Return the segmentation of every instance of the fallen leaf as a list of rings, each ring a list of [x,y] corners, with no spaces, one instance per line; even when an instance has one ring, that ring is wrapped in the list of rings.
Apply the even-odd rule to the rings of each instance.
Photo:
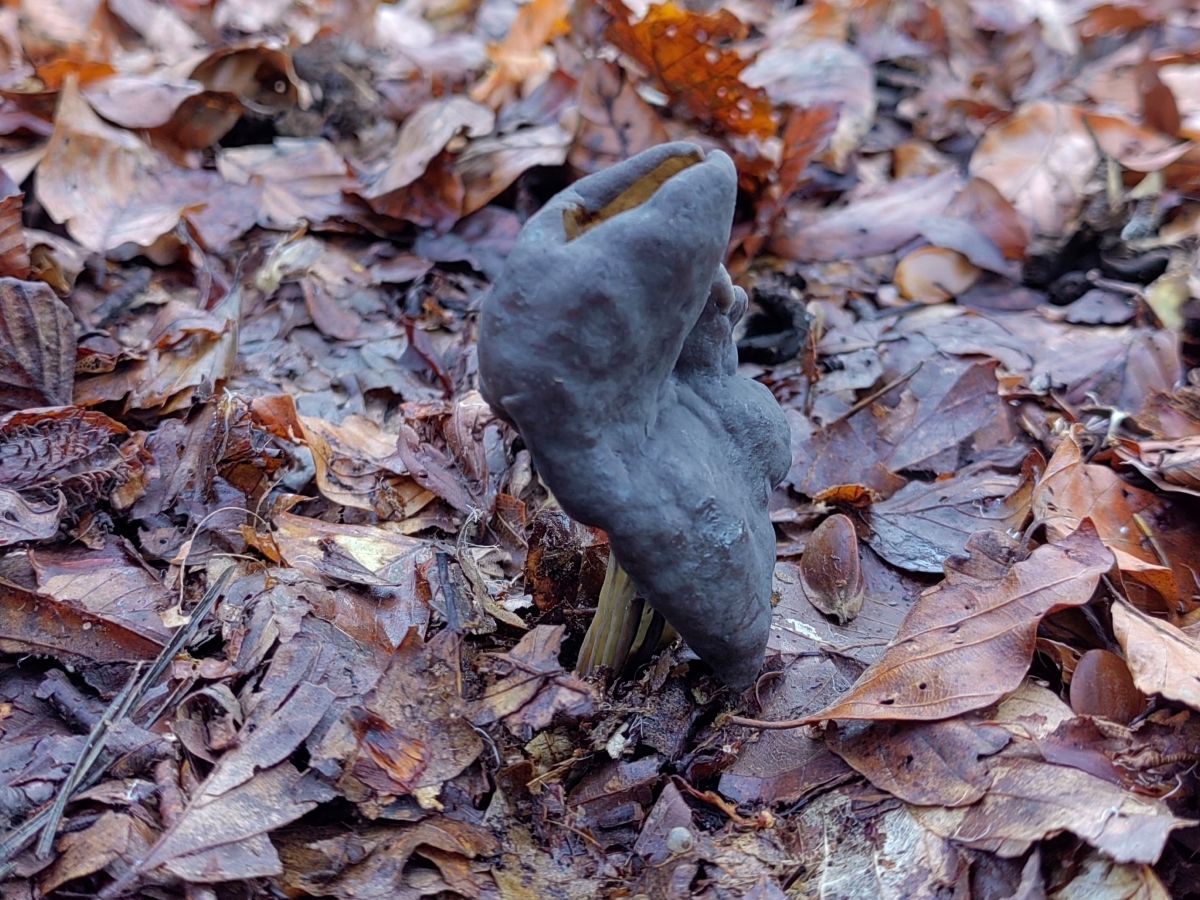
[[[496,839],[486,827],[442,816],[438,816],[415,824],[397,826],[379,825],[348,831],[336,827],[306,828],[277,839],[284,869],[280,880],[289,890],[309,895],[371,897],[391,897],[404,890],[406,872],[423,869],[422,862],[436,866],[445,878],[449,874],[450,860],[443,860],[441,852],[460,860],[493,855],[498,848]],[[479,895],[480,886],[460,884],[447,886],[468,896]]]
[[[287,701],[264,716],[250,716],[237,748],[225,754],[149,852],[107,890],[108,896],[119,896],[119,891],[160,866],[189,881],[216,882],[281,874],[282,868],[278,855],[267,838],[267,833],[300,817],[334,795],[331,790],[285,761],[319,722],[334,697],[325,686],[304,683],[296,687]]]
[[[528,728],[536,731],[548,727],[557,716],[580,717],[592,712],[597,698],[594,687],[563,671],[558,659],[565,630],[563,626],[541,625],[527,632],[518,644],[502,657],[489,661],[488,668],[500,670],[505,676],[485,689],[473,720],[481,726],[500,720],[515,734],[524,734]]]
[[[107,810],[89,827],[79,832],[65,834],[57,843],[56,850],[59,854],[40,882],[40,889],[47,894],[70,881],[105,870],[115,862],[138,857],[145,853],[153,842],[155,835],[149,825],[130,815]]]
[[[87,104],[74,81],[67,82],[60,96],[55,129],[37,173],[36,195],[53,220],[66,225],[69,234],[87,249],[102,253],[129,243],[146,247],[175,228],[184,212],[205,202],[206,179],[197,179],[192,173],[176,168],[133,134],[103,122]]]
[[[29,277],[31,269],[30,259],[21,214],[25,194],[4,170],[0,168],[0,277],[24,279]]]
[[[36,548],[27,552],[28,563],[35,577],[39,593],[141,634],[164,645],[171,637],[171,631],[165,627],[160,615],[176,602],[170,591],[131,554],[131,548],[111,536],[98,551],[75,547]]]
[[[415,566],[430,556],[431,548],[427,542],[376,526],[330,523],[285,512],[275,514],[273,538],[283,558],[289,565],[314,578],[326,578],[371,586],[398,587],[414,590]]]
[[[82,87],[82,94],[92,108],[110,122],[132,130],[153,128],[167,124],[184,101],[202,92],[205,88],[200,82],[188,79],[172,79],[161,71],[150,74],[119,73],[111,77]]]
[[[573,137],[572,133],[556,124],[520,129],[501,136],[482,137],[473,140],[459,156],[455,165],[456,172],[462,179],[465,190],[462,215],[468,215],[483,207],[514,183],[521,174],[536,166],[557,167],[565,162]]]
[[[1022,106],[1008,118],[988,129],[971,158],[970,174],[989,182],[1022,213],[1036,232],[1049,235],[1060,234],[1079,211],[1089,183],[1095,176],[1100,157],[1095,141],[1087,129],[1081,110],[1070,105],[1041,100]]]
[[[1200,710],[1200,641],[1186,634],[1173,624],[1149,616],[1123,603],[1116,603],[1112,609],[1114,633],[1125,654],[1134,682],[1141,691],[1147,694],[1155,693]]]
[[[1071,881],[1046,896],[1051,900],[1128,900],[1133,897],[1139,900],[1170,900],[1171,895],[1153,870],[1148,865],[1124,864],[1117,863],[1100,853],[1092,852],[1083,859]]]
[[[1123,441],[1116,446],[1117,453],[1161,489],[1200,496],[1200,434],[1167,441]]]
[[[802,109],[828,104],[837,108],[836,125],[829,139],[829,162],[836,170],[843,170],[870,127],[876,112],[875,75],[871,66],[856,49],[838,41],[816,40],[799,46],[779,45],[766,48],[742,74],[742,80],[751,87],[762,88],[775,104]]]
[[[162,648],[160,643],[136,631],[83,610],[73,603],[60,603],[52,598],[6,585],[0,588],[0,651],[17,654],[45,654],[80,662],[106,663],[151,660],[157,657]]]
[[[473,100],[497,109],[517,95],[525,96],[541,83],[554,69],[554,55],[545,52],[545,45],[568,30],[566,18],[569,10],[568,0],[532,0],[519,8],[508,32],[501,42],[488,46],[487,51],[492,67],[481,81],[472,88],[470,94]]]
[[[370,177],[361,193],[376,211],[401,218],[407,205],[403,190],[425,175],[430,165],[456,135],[481,136],[493,131],[495,117],[491,110],[463,97],[451,97],[426,103],[408,117],[401,128],[394,147],[381,169]]]
[[[634,83],[617,64],[598,59],[587,62],[579,86],[579,111],[580,121],[569,156],[572,165],[588,175],[669,139],[666,130],[652,107],[639,96]]]
[[[830,706],[804,719],[813,722],[829,719],[937,720],[985,707],[1017,688],[1028,669],[1033,653],[1037,626],[1042,617],[1053,610],[1088,603],[1101,575],[1112,565],[1112,556],[1099,541],[1093,527],[1086,525],[1056,543],[1043,545],[1000,577],[984,579],[949,572],[944,583],[924,593],[908,615],[883,657],[864,672],[848,693]]]
[[[1138,522],[1139,516],[1144,523],[1163,505],[1160,497],[1128,483],[1110,468],[1099,464],[1085,462],[1079,442],[1080,433],[1073,429],[1061,441],[1034,490],[1032,503],[1035,516],[1045,524],[1049,533],[1057,537],[1071,532],[1085,519],[1091,520],[1102,541],[1117,554],[1117,561],[1123,571],[1136,581],[1145,580],[1139,574],[1147,564],[1160,570],[1167,561],[1158,559],[1158,550]],[[1173,579],[1169,576],[1155,588],[1170,603],[1179,595],[1179,574]]]
[[[670,2],[651,4],[642,19],[630,22],[630,11],[621,0],[605,0],[604,6],[613,19],[608,31],[609,40],[657,82],[672,101],[697,120],[731,134],[765,137],[776,133],[777,120],[765,91],[748,85],[741,76],[749,63],[726,45],[746,37],[747,27],[725,8],[710,14],[683,9]]]
[[[972,533],[990,530],[1007,531],[1021,528],[1028,516],[1032,483],[1031,472],[1009,475],[998,472],[985,465],[964,467],[952,476],[930,482],[912,481],[889,498],[873,505],[869,515],[870,534],[867,539],[872,548],[890,563],[912,571],[938,573],[947,557],[962,553]]]
[[[231,148],[220,151],[216,160],[217,169],[227,182],[237,185],[251,185],[261,192],[261,205],[257,223],[263,227],[290,230],[303,223],[320,224],[346,211],[341,192],[351,186],[345,161],[331,143],[320,139],[276,138],[272,145]]]
[[[950,840],[1007,857],[1023,855],[1033,843],[1069,831],[1119,863],[1152,863],[1157,861],[1172,830],[1190,825],[1187,820],[1174,817],[1162,801],[1136,796],[1084,772],[1031,759],[1001,758],[991,763],[992,785],[982,800],[973,806],[955,809],[915,808],[914,815],[926,828]]]
[[[856,731],[835,729],[830,737],[830,749],[878,788],[912,805],[956,807],[974,804],[986,794],[992,782],[992,776],[984,759],[1000,751],[1009,743],[1010,734],[997,726],[961,720],[905,723],[874,723]]]
[[[959,185],[959,176],[954,172],[946,172],[927,178],[906,179],[893,182],[870,196],[852,200],[848,205],[835,210],[799,211],[779,224],[770,245],[772,251],[795,261],[830,261],[861,258],[892,252],[920,235],[920,221],[941,214],[953,198]]]
[[[413,630],[397,649],[376,686],[351,716],[358,746],[345,762],[339,789],[364,799],[370,795],[397,796],[432,790],[433,804],[443,783],[459,774],[477,758],[485,746],[466,716],[466,704],[457,692],[455,658],[450,645],[460,638],[448,629],[424,644]]]
[[[66,306],[46,284],[2,277],[0,281],[0,413],[33,407],[66,405],[71,403],[74,381],[76,338],[74,317]]]
[[[235,370],[243,293],[235,288],[209,312],[172,302],[162,307],[151,330],[152,344],[145,357],[119,367],[113,371],[82,379],[76,385],[76,403],[83,406],[94,406],[110,401],[122,401],[127,409],[156,410],[164,414],[189,406],[200,389],[212,391],[227,381]]]

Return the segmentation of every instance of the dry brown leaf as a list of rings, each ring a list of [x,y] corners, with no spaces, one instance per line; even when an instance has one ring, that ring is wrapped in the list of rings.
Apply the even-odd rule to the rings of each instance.
[[[326,578],[371,586],[413,588],[415,566],[429,558],[432,549],[426,542],[375,526],[332,523],[283,512],[275,515],[273,537],[278,550],[288,565],[314,578]]]
[[[110,401],[123,401],[126,409],[155,409],[164,414],[189,406],[198,390],[214,391],[229,379],[235,368],[242,303],[241,289],[234,289],[208,313],[177,301],[170,301],[162,307],[151,330],[152,345],[144,358],[119,367],[113,371],[80,380],[76,386],[76,403],[86,407]]]
[[[484,887],[457,872],[451,873],[454,862],[494,854],[497,848],[496,839],[488,828],[447,817],[436,816],[415,824],[399,825],[376,825],[350,831],[332,826],[304,829],[276,838],[285,870],[281,881],[299,896],[392,897],[400,891],[407,871],[429,872],[416,861],[423,860],[436,866],[444,877],[462,879],[446,887],[463,896],[480,896],[491,884],[490,877],[484,876]]]
[[[984,759],[1002,750],[1009,742],[1011,735],[999,726],[957,719],[947,721],[912,723],[872,723],[864,729],[835,729],[829,739],[830,749],[878,788],[912,805],[958,807],[975,803],[987,793],[992,778]]]
[[[920,222],[928,217],[940,215],[950,202],[959,186],[960,180],[956,172],[946,172],[927,178],[917,178],[892,182],[871,196],[853,200],[842,209],[799,212],[778,226],[770,245],[771,251],[797,261],[834,261],[867,257],[892,252],[920,235]]]
[[[1071,881],[1048,894],[1048,900],[1171,900],[1171,895],[1152,868],[1146,865],[1119,864],[1100,853],[1092,852],[1083,859]]]
[[[344,773],[338,786],[345,792],[362,797],[367,791],[382,796],[396,796],[414,793],[431,808],[436,808],[436,796],[442,784],[462,772],[483,751],[484,744],[468,721],[466,705],[459,693],[454,645],[461,637],[446,629],[425,644],[413,629],[392,655],[387,669],[374,689],[352,713],[351,727],[357,739],[357,747],[344,762]]]
[[[839,171],[844,169],[874,120],[876,111],[875,74],[871,65],[857,50],[839,41],[818,40],[798,46],[767,47],[742,74],[742,79],[750,86],[764,89],[774,103],[798,109],[809,109],[827,105],[836,108],[836,125],[829,137],[827,162]]]
[[[579,87],[579,110],[580,122],[569,157],[571,164],[585,174],[590,174],[668,140],[667,132],[654,109],[638,95],[635,85],[617,64],[598,59],[589,61],[581,77]]]
[[[503,670],[504,677],[485,690],[473,719],[477,725],[485,725],[502,720],[512,733],[518,735],[547,728],[557,716],[581,717],[592,711],[597,699],[595,688],[563,670],[558,658],[565,631],[563,626],[540,625],[527,632],[518,644],[501,657],[489,661],[488,668]]]
[[[76,341],[74,316],[47,284],[3,276],[0,280],[0,412],[36,407],[65,405],[71,403],[74,386]]]
[[[519,8],[509,31],[503,41],[489,46],[487,52],[493,66],[484,78],[472,88],[470,94],[472,99],[498,109],[517,96],[524,96],[540,84],[554,70],[555,62],[553,53],[546,48],[547,44],[568,30],[566,18],[570,5],[568,0],[532,0]]]
[[[472,141],[456,161],[455,170],[462,180],[465,188],[462,215],[468,215],[484,206],[509,187],[525,171],[536,166],[561,166],[565,161],[573,139],[572,133],[556,124],[520,129],[501,136],[484,137]]]
[[[1166,441],[1123,441],[1116,446],[1117,453],[1163,490],[1200,496],[1200,434]]]
[[[1060,443],[1035,489],[1032,502],[1034,515],[1045,524],[1049,535],[1060,537],[1074,531],[1085,518],[1093,523],[1102,541],[1117,554],[1117,563],[1127,576],[1156,590],[1166,602],[1174,602],[1180,595],[1179,572],[1172,578],[1170,565],[1164,571],[1164,561],[1158,557],[1159,547],[1149,537],[1141,524],[1163,505],[1161,497],[1130,484],[1107,466],[1085,462],[1079,442],[1082,426],[1074,426]]]
[[[828,719],[939,720],[987,706],[1019,687],[1032,659],[1037,626],[1044,615],[1056,609],[1088,603],[1100,577],[1113,564],[1111,555],[1098,540],[1094,528],[1086,524],[1070,536],[1040,547],[1000,577],[981,579],[964,574],[948,573],[945,582],[921,595],[882,658],[866,670],[843,698],[804,720],[814,722]]]
[[[348,416],[338,425],[315,417],[299,416],[292,395],[282,394],[256,398],[250,405],[257,422],[281,439],[306,444],[312,452],[318,490],[331,501],[350,507],[372,511],[386,519],[404,519],[416,514],[436,497],[432,492],[419,486],[410,477],[390,471],[385,463],[396,451],[397,435],[386,432],[372,420],[359,416]]]
[[[145,853],[153,842],[155,835],[150,826],[136,817],[110,810],[102,814],[93,824],[81,831],[63,835],[56,846],[57,856],[40,882],[40,889],[48,894],[67,882],[99,872],[116,861],[139,857]]]
[[[141,875],[161,866],[188,881],[213,882],[279,875],[283,870],[277,854],[267,837],[267,833],[299,818],[333,796],[333,791],[310,774],[300,773],[287,759],[315,728],[334,698],[324,685],[301,683],[278,708],[246,721],[236,748],[224,755],[150,851],[107,890],[116,897]]]
[[[1100,155],[1079,108],[1064,104],[1040,100],[1021,107],[1007,119],[989,128],[971,158],[970,174],[989,182],[1024,215],[1035,232],[1047,235],[1060,235],[1079,211],[1089,184],[1095,177]]]
[[[0,168],[0,277],[12,277],[22,279],[29,277],[31,269],[30,260],[21,214],[25,194],[4,170]]]
[[[894,280],[902,295],[907,299],[926,304],[938,303],[953,299],[974,285],[981,273],[963,254],[940,246],[917,248],[903,257],[897,265]]]
[[[175,79],[163,72],[159,71],[149,74],[120,74],[88,85],[82,89],[83,96],[95,111],[109,121],[128,129],[149,129],[167,124],[184,101],[204,91],[202,83],[188,79]]]
[[[129,243],[147,247],[174,229],[185,210],[207,203],[204,187],[193,173],[177,168],[131,133],[103,122],[81,96],[78,85],[72,80],[63,89],[56,116],[56,127],[39,168],[35,193],[53,220],[65,224],[71,236],[89,250],[103,253]]]
[[[652,4],[640,21],[630,21],[630,11],[621,0],[605,0],[604,5],[613,18],[608,33],[609,40],[621,51],[627,55],[663,89],[671,100],[698,121],[730,134],[766,137],[776,133],[778,123],[767,94],[760,88],[750,87],[741,77],[748,64],[727,44],[744,39],[747,27],[725,8],[709,14],[683,9],[670,2]]]
[[[951,476],[930,482],[912,481],[885,500],[873,505],[868,521],[872,530],[868,540],[872,548],[890,563],[910,571],[939,573],[948,557],[962,553],[973,533],[981,531],[1007,531],[1021,528],[1028,516],[1032,481],[1032,464],[1028,462],[1022,474],[1005,474],[984,466],[965,467]]]
[[[72,603],[60,603],[49,597],[4,585],[0,590],[0,650],[5,653],[47,655],[76,662],[110,663],[154,660],[163,648],[160,643],[138,632],[82,610]]]
[[[395,216],[404,199],[399,193],[422,177],[436,157],[443,151],[454,137],[460,133],[475,137],[491,133],[496,118],[491,110],[463,97],[450,97],[426,103],[405,119],[394,148],[389,155],[383,168],[367,180],[361,194],[377,211]]]
[[[982,800],[973,806],[958,809],[918,808],[913,811],[918,820],[936,834],[977,849],[1007,857],[1023,855],[1033,843],[1069,831],[1118,862],[1156,863],[1172,830],[1192,824],[1172,815],[1164,801],[1138,796],[1082,771],[1031,759],[1002,758],[991,763],[992,785]]]
[[[1196,710],[1200,710],[1200,641],[1188,635],[1172,624],[1149,616],[1123,603],[1116,603],[1112,609],[1114,633],[1124,652],[1137,687],[1146,694],[1157,693],[1169,699],[1184,703]]]
[[[223,149],[217,155],[216,166],[222,177],[231,184],[251,186],[261,194],[258,222],[262,227],[290,230],[302,224],[320,224],[344,212],[346,208],[341,194],[352,186],[345,161],[333,145],[321,139],[276,138],[273,144]]]

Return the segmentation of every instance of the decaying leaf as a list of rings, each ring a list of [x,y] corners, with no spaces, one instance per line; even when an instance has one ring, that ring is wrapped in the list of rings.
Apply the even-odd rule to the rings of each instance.
[[[483,751],[482,741],[466,719],[466,702],[457,693],[452,647],[458,636],[446,630],[424,645],[414,630],[394,653],[386,672],[352,717],[352,729],[357,738],[357,749],[347,762],[340,789],[355,797],[416,795],[421,803],[436,808],[436,796],[443,783],[463,771]]]
[[[1028,668],[1033,653],[1036,628],[1042,616],[1055,609],[1087,603],[1101,576],[1113,564],[1111,555],[1098,539],[1094,527],[1088,525],[1055,543],[1044,545],[999,577],[985,579],[952,573],[941,586],[924,593],[902,624],[896,638],[880,660],[868,668],[845,696],[807,719],[937,720],[984,707],[1016,689]]]
[[[75,362],[75,323],[70,311],[45,283],[22,281],[12,277],[0,277],[0,412],[46,406],[68,405],[72,400]]]
[[[845,761],[879,788],[913,805],[957,807],[973,804],[986,794],[992,782],[992,776],[985,759],[1003,749],[1009,743],[1010,735],[997,726],[961,720],[948,720],[937,722],[911,723],[875,723],[852,734],[837,730],[831,741],[831,748]]]
[[[1020,474],[1008,475],[983,466],[964,469],[946,479],[930,482],[912,481],[888,499],[874,505],[871,510],[869,543],[882,557],[895,565],[914,571],[939,572],[948,557],[962,553],[972,533],[993,529],[1003,531],[1020,528],[1028,515],[1031,481]]]
[[[55,130],[40,168],[36,194],[54,220],[65,224],[71,236],[90,251],[104,252],[128,243],[147,247],[172,230],[186,209],[204,204],[205,189],[193,174],[175,167],[133,134],[104,123],[89,107],[74,81],[69,81],[61,94]]]
[[[1007,857],[1020,856],[1035,842],[1068,830],[1119,863],[1155,863],[1171,831],[1190,824],[1172,815],[1162,801],[1136,796],[1079,770],[1029,759],[1003,758],[991,763],[992,785],[979,804],[959,809],[935,808],[918,809],[913,813],[924,826],[947,839]]]
[[[680,105],[689,115],[732,134],[765,136],[774,133],[778,125],[767,94],[760,88],[750,87],[741,77],[748,63],[724,44],[745,38],[747,29],[730,11],[722,9],[714,13],[699,13],[683,9],[670,2],[652,4],[641,19],[630,22],[630,11],[621,0],[607,0],[605,6],[613,18],[609,33],[612,42],[656,81],[674,102]]]
[[[563,670],[557,659],[565,630],[560,626],[538,626],[527,633],[518,644],[503,657],[490,663],[489,667],[507,671],[503,677],[485,690],[474,718],[477,724],[483,725],[500,720],[516,735],[528,729],[544,729],[559,715],[575,717],[585,715],[594,708],[595,688]]]
[[[1200,642],[1170,623],[1150,617],[1136,609],[1123,604],[1115,604],[1112,610],[1114,632],[1126,654],[1134,681],[1139,689],[1146,693],[1155,693],[1186,704],[1194,709],[1200,709]]]

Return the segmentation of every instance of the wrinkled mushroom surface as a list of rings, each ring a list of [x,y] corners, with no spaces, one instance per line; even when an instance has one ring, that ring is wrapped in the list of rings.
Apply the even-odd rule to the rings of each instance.
[[[733,285],[721,262],[729,239],[736,192],[736,171],[727,155],[676,142],[656,147],[578,183],[557,195],[527,223],[483,307],[478,350],[482,393],[496,412],[517,426],[546,484],[569,516],[607,531],[617,559],[649,602],[677,629],[694,651],[734,688],[750,684],[761,666],[769,628],[775,540],[766,505],[790,465],[788,429],[780,408],[766,387],[738,375],[731,329],[746,307],[746,295]]]

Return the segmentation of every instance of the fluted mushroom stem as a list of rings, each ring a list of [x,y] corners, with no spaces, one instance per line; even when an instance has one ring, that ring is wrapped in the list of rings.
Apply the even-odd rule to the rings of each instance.
[[[579,674],[586,676],[603,667],[616,675],[626,667],[635,668],[649,661],[651,655],[675,639],[679,634],[661,615],[636,595],[636,589],[631,579],[610,551],[605,578],[597,604],[597,609],[583,642],[576,668]]]
[[[579,674],[588,676],[602,666],[615,673],[620,671],[627,659],[641,623],[644,603],[636,599],[636,590],[632,580],[610,551],[605,577],[598,600],[596,612],[585,636],[576,669]]]

